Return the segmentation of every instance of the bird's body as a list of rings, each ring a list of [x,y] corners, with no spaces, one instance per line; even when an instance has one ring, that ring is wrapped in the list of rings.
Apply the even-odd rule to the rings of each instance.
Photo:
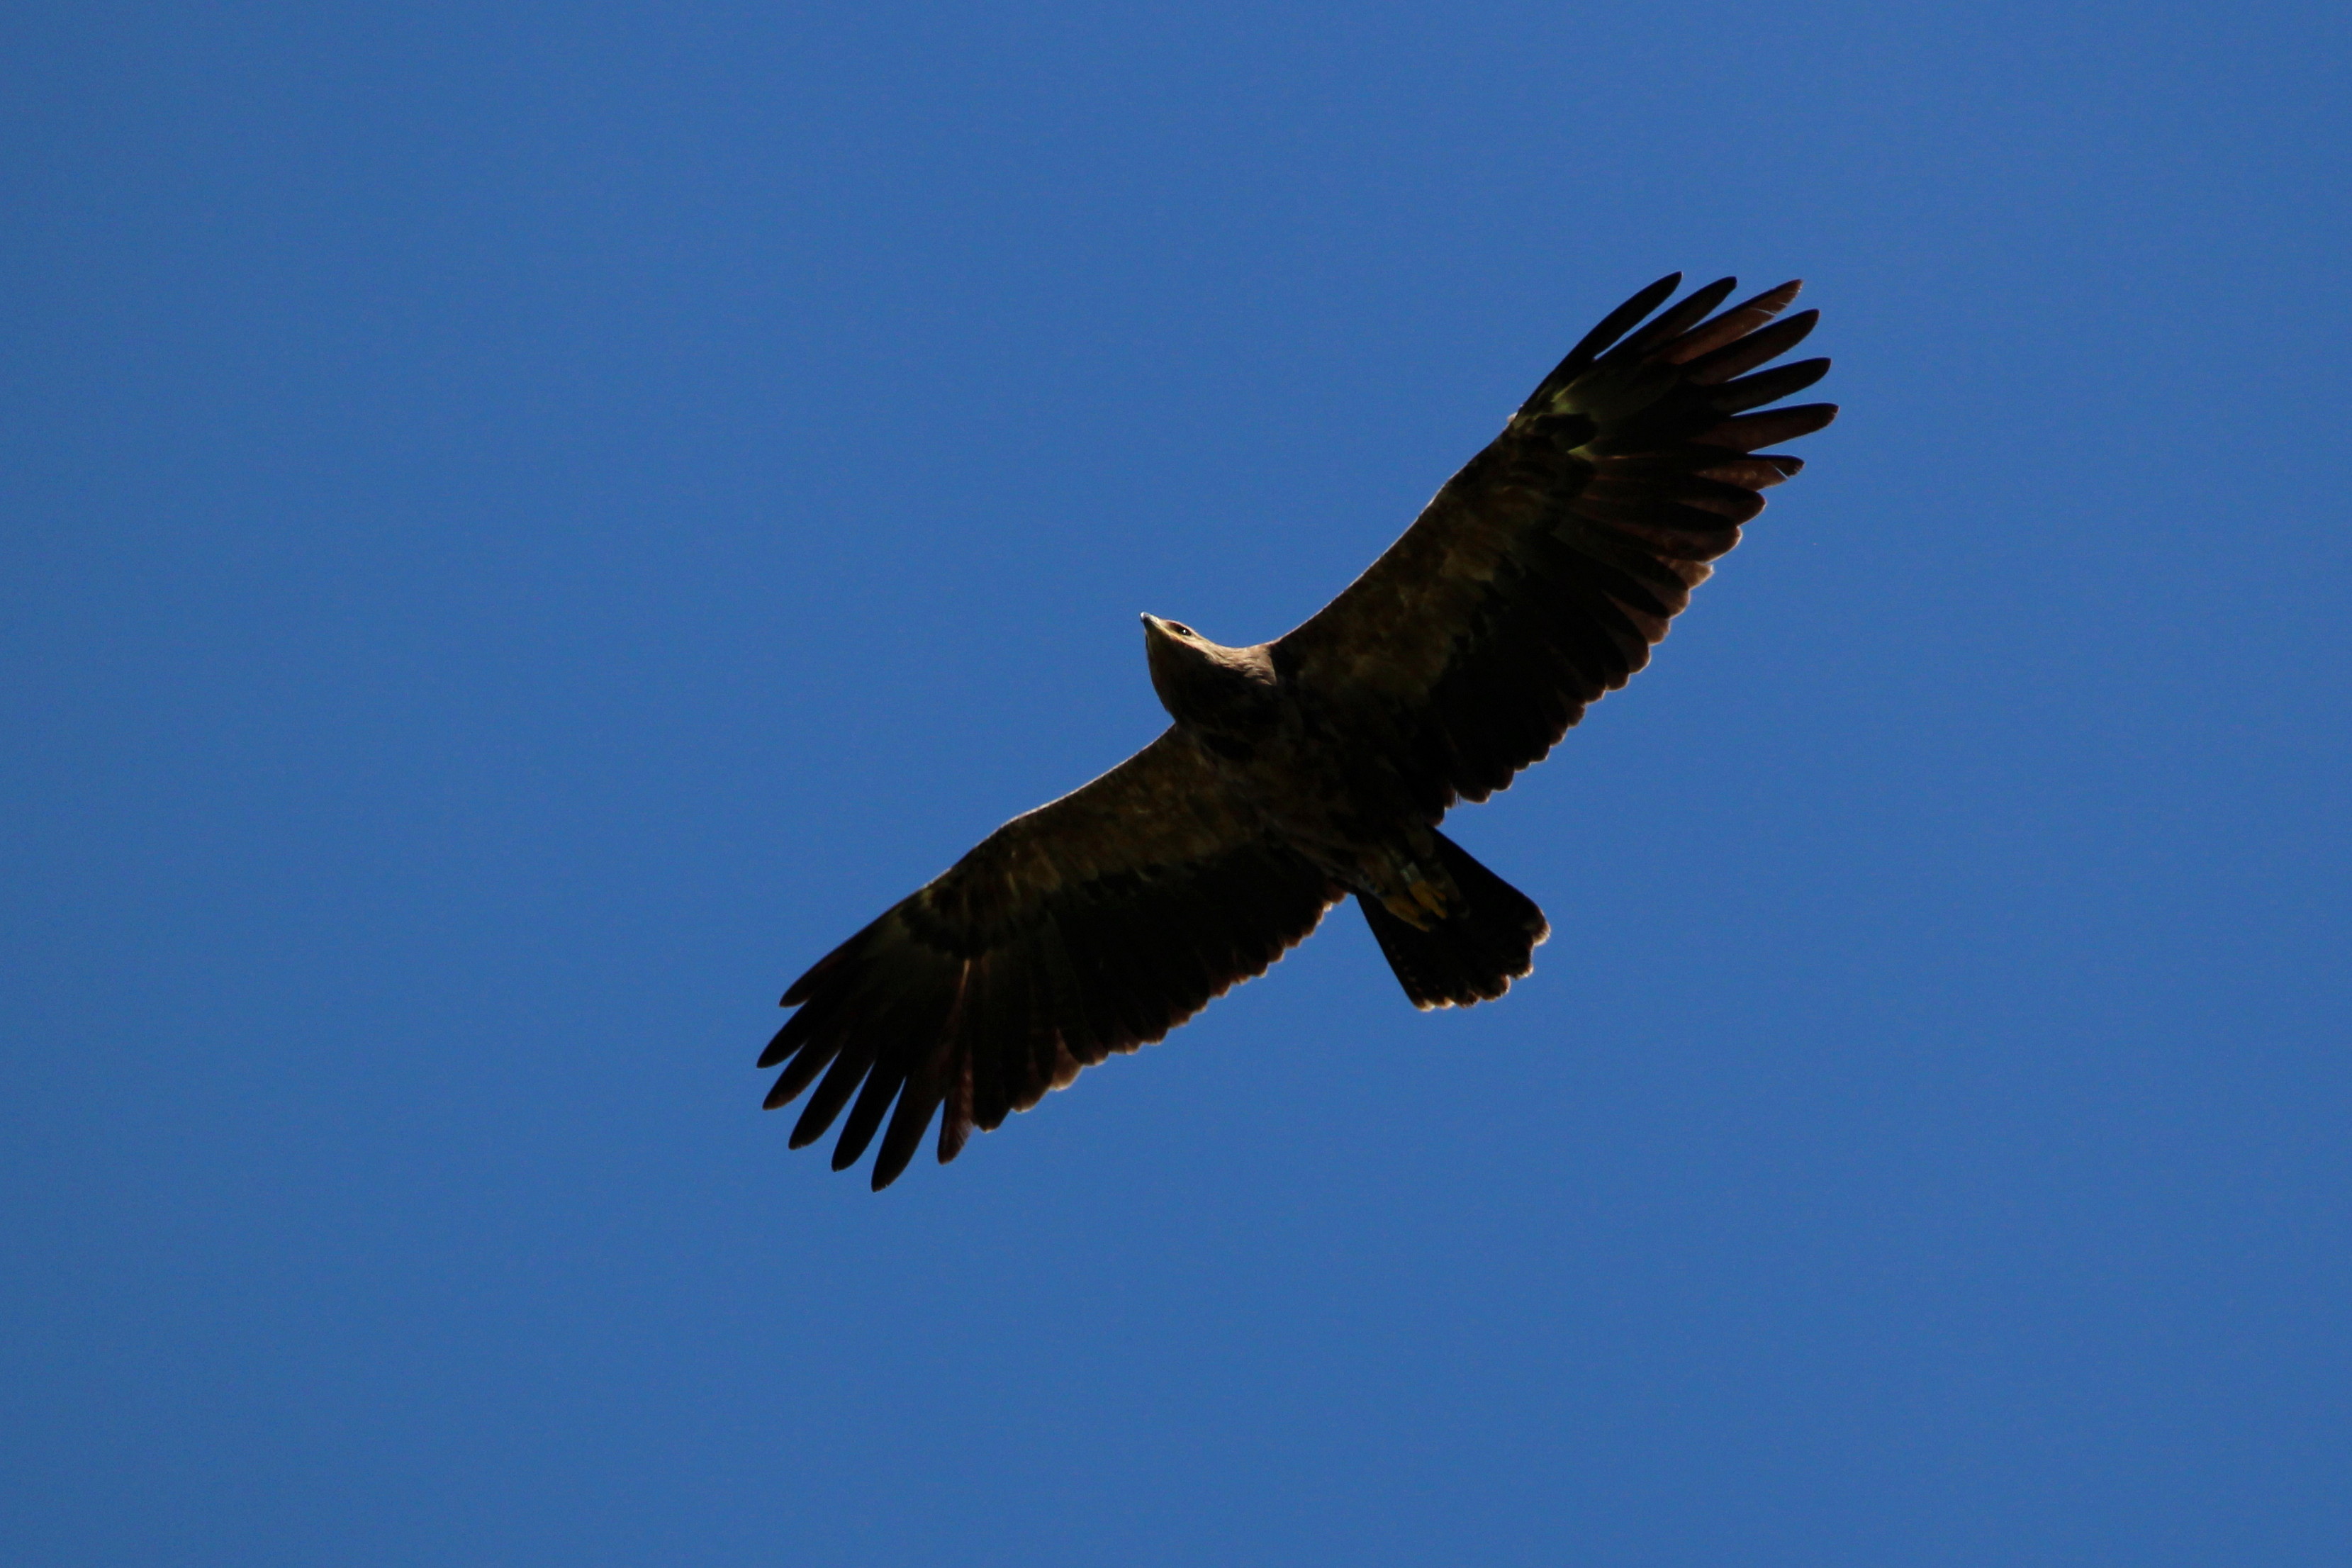
[[[1353,893],[1407,994],[1419,1006],[1465,1005],[1503,994],[1549,931],[1538,907],[1436,831],[1456,799],[1482,800],[1549,750],[1590,702],[1625,681],[1774,485],[1801,465],[1756,447],[1818,429],[1835,414],[1826,404],[1747,414],[1812,383],[1828,366],[1819,359],[1745,375],[1806,335],[1812,312],[1767,326],[1796,293],[1792,283],[1712,317],[1732,283],[1709,285],[1634,331],[1672,292],[1678,276],[1645,289],[1591,332],[1387,553],[1322,612],[1274,643],[1226,648],[1174,622],[1144,616],[1150,676],[1174,723],[1154,742],[1092,784],[1012,822],[818,963],[784,994],[800,1010],[772,1040],[761,1065],[785,1064],[768,1102],[779,1106],[816,1084],[792,1142],[813,1142],[849,1106],[835,1167],[854,1163],[890,1117],[873,1177],[877,1189],[900,1173],[934,1114],[943,1109],[940,1159],[1107,1055],[1153,1040],[1310,932],[1329,905]]]
[[[1196,748],[1200,768],[1216,779],[1219,789],[1252,816],[1262,833],[1304,855],[1337,887],[1378,902],[1385,912],[1416,931],[1428,931],[1462,908],[1465,898],[1438,847],[1440,838],[1389,759],[1349,743],[1355,726],[1342,705],[1301,676],[1295,661],[1275,644],[1235,649],[1211,643],[1185,626],[1146,615],[1147,656],[1160,699],[1175,720],[1172,741]],[[1528,933],[1529,949],[1547,933],[1538,919]],[[1416,997],[1416,1002],[1468,1001],[1475,997]],[[1525,968],[1495,977],[1498,990]]]
[[[1422,926],[1433,917],[1423,903],[1443,903],[1445,882],[1417,872],[1433,858],[1429,834],[1395,771],[1378,756],[1363,758],[1344,744],[1345,721],[1320,691],[1301,682],[1271,644],[1246,648],[1223,648],[1182,626],[1145,616],[1147,658],[1156,689],[1175,722],[1172,737],[1200,753],[1198,764],[1268,836],[1297,848],[1339,885],[1377,897],[1402,918]]]

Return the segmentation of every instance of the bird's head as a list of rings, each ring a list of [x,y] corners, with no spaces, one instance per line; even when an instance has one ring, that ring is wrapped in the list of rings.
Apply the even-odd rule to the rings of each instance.
[[[1180,723],[1217,730],[1231,730],[1245,726],[1274,694],[1275,676],[1266,647],[1232,648],[1212,642],[1185,625],[1146,614],[1142,616],[1148,662],[1153,686],[1164,707]]]

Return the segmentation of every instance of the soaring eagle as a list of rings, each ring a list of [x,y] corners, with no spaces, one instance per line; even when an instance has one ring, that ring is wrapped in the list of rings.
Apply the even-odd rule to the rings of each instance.
[[[1109,1055],[1156,1041],[1236,983],[1262,973],[1349,893],[1415,1006],[1465,1005],[1502,996],[1549,930],[1538,905],[1435,830],[1456,800],[1482,801],[1546,753],[1591,703],[1627,681],[1773,486],[1799,471],[1799,458],[1758,449],[1822,429],[1837,412],[1826,403],[1758,411],[1817,382],[1830,363],[1819,358],[1759,370],[1807,337],[1818,312],[1776,320],[1801,287],[1791,281],[1715,314],[1736,280],[1710,283],[1649,320],[1680,286],[1679,273],[1648,286],[1601,321],[1370,568],[1314,617],[1272,643],[1228,648],[1172,620],[1142,616],[1150,681],[1174,722],[1141,752],[1077,791],[1014,819],[807,970],[781,999],[795,1012],[766,1047],[760,1067],[784,1066],[765,1104],[777,1109],[816,1086],[790,1138],[795,1149],[820,1138],[848,1106],[832,1164],[852,1165],[889,1120],[871,1174],[877,1191],[898,1177],[941,1108],[939,1161]]]

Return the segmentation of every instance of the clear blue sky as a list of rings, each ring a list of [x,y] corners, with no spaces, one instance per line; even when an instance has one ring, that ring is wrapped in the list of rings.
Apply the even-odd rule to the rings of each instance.
[[[2339,1564],[2352,1534],[2352,1131],[2347,443],[2352,27],[2338,6],[2252,4],[1678,6],[22,5],[0,35],[0,1558],[49,1564]],[[1808,279],[1844,412],[1643,675],[1458,836],[1549,910],[1556,935],[1505,1005],[1426,1016],[1406,1005],[1354,911],[1181,1032],[877,1196],[786,1142],[751,1065],[789,977],[1005,817],[1094,775],[1158,731],[1135,615],[1151,609],[1237,644],[1281,632],[1364,566],[1602,309],[1667,269]]]

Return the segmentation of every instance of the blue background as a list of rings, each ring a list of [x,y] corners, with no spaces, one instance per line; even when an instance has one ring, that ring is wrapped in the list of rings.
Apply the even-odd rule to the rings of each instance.
[[[0,272],[0,975],[8,1042],[0,1130],[0,1555],[24,1564],[804,1563],[2335,1564],[2352,1538],[2347,566],[2347,21],[2335,6],[2134,5],[1507,6],[26,5],[7,21]],[[1245,643],[1301,620],[1365,565],[1603,309],[1677,268],[1809,281],[1844,413],[1642,676],[1458,836],[1549,910],[1556,935],[1504,1005],[1426,1016],[1407,1007],[1354,911],[1198,1021],[879,1196],[785,1143],[751,1063],[793,973],[1004,818],[1101,772],[1158,731],[1136,612]]]

